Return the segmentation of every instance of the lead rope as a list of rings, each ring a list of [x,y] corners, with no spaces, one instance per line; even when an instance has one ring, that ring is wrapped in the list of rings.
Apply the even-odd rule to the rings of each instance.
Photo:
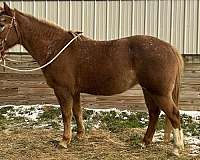
[[[38,63],[34,60],[24,61],[25,60],[19,61],[21,60],[16,60],[9,58],[8,59],[5,55],[4,58],[7,62],[8,61],[16,63]]]
[[[70,42],[66,43],[68,44],[64,46],[55,57],[45,64],[39,67],[33,69],[27,70],[22,70],[10,67],[4,64],[1,64],[0,62],[0,66],[4,67],[11,70],[21,72],[31,72],[39,70],[43,68],[44,68],[50,64],[64,51],[74,40],[78,38],[81,34],[76,35],[72,40],[71,38]],[[1,63],[3,61],[1,60],[0,60]]]

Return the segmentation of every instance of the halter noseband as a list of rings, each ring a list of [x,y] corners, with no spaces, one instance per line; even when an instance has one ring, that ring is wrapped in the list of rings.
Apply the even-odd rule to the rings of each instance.
[[[11,23],[9,25],[8,30],[4,39],[1,39],[0,42],[1,43],[0,46],[0,57],[4,62],[5,48],[5,44],[7,40],[7,39],[12,27],[14,26],[16,32],[18,37],[18,39],[20,42],[21,45],[21,39],[20,34],[17,28],[17,24],[15,16],[15,11],[13,17],[9,16],[8,17],[12,18]]]

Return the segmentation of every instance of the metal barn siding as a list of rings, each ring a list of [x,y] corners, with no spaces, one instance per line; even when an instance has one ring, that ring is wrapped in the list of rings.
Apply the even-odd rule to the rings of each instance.
[[[85,35],[97,40],[107,40],[124,37],[132,35],[141,34],[151,35],[169,42],[178,48],[182,53],[189,54],[195,54],[200,53],[200,1],[198,0],[125,0],[127,1],[119,0],[96,0],[64,1],[60,0],[50,1],[38,1],[6,1],[10,6],[18,9],[35,16],[55,23],[67,30],[82,31]],[[20,47],[16,47],[11,51],[24,51]]]

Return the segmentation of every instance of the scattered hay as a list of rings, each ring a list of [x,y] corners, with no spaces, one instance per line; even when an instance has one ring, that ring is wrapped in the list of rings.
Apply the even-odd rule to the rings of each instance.
[[[74,139],[67,149],[63,149],[57,146],[57,142],[62,135],[62,131],[51,129],[16,129],[18,130],[8,132],[5,134],[2,130],[0,133],[0,159],[7,160],[25,160],[29,159],[34,160],[60,160],[64,159],[71,160],[91,160],[95,159],[104,160],[123,160],[150,159],[154,160],[159,159],[178,159],[171,155],[172,144],[155,143],[146,148],[141,148],[138,144],[131,143],[130,138],[133,134],[143,135],[144,130],[140,129],[127,129],[121,132],[117,133],[111,133],[111,132],[99,129],[92,129],[87,135],[87,140],[85,141],[78,142]],[[181,159],[196,159],[200,158],[200,156],[196,157],[197,158],[188,155],[189,148],[186,145],[186,150],[182,154]]]
[[[58,147],[58,143],[62,135],[62,130],[63,128],[61,115],[59,107],[45,106],[37,106],[33,107],[29,106],[25,107],[8,106],[4,107],[0,107],[0,160],[25,160],[29,159],[34,160],[88,160],[132,160],[141,159],[139,160],[148,159],[152,160],[179,159],[171,154],[172,148],[172,143],[168,144],[164,144],[162,140],[163,136],[158,141],[158,139],[151,145],[146,148],[142,148],[140,144],[146,130],[148,117],[147,113],[121,112],[112,110],[107,112],[88,110],[84,110],[84,119],[87,132],[87,139],[84,141],[78,142],[73,138],[72,143],[65,149]],[[199,117],[193,120],[192,116],[182,115],[183,127],[187,136],[196,136],[198,140],[199,133],[198,131],[199,125]],[[191,142],[182,153],[180,159],[183,160],[191,160],[200,159],[199,151],[197,152],[196,157],[191,155],[192,151],[191,149],[193,142]],[[164,120],[164,116],[161,115],[159,124],[158,125],[159,134],[162,134],[161,130],[163,129]],[[73,126],[74,132],[77,128]],[[199,143],[195,146],[198,147]]]

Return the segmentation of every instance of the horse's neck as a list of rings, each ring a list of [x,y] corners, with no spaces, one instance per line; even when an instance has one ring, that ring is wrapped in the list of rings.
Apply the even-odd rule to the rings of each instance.
[[[40,65],[44,64],[47,60],[48,56],[54,53],[59,46],[60,45],[62,45],[61,39],[64,39],[65,42],[66,40],[65,36],[66,32],[58,28],[52,26],[48,26],[48,24],[39,21],[33,18],[26,15],[22,15],[19,15],[17,21],[18,21],[21,33],[22,40],[22,44],[24,47],[31,55]]]

